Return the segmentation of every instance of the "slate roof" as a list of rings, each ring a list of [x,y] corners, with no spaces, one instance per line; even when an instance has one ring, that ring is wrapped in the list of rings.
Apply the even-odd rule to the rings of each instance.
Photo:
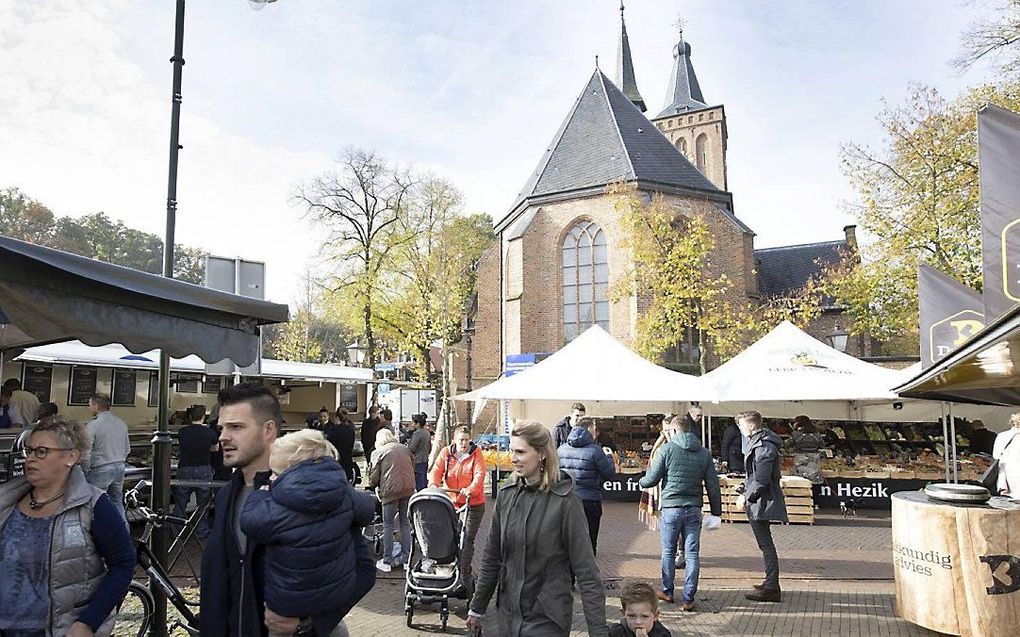
[[[847,242],[843,240],[769,248],[755,250],[755,257],[757,264],[759,291],[765,297],[778,297],[802,288],[812,276],[820,274],[823,266],[838,263],[840,259],[840,253],[847,248]]]
[[[684,41],[681,31],[680,40],[673,49],[674,65],[666,95],[666,103],[662,111],[657,115],[655,119],[700,110],[709,107],[703,95],[691,62],[691,45]]]
[[[511,208],[510,213],[527,199],[603,186],[620,181],[639,181],[687,190],[701,191],[718,195],[723,193],[692,165],[616,86],[600,70],[596,69]]]

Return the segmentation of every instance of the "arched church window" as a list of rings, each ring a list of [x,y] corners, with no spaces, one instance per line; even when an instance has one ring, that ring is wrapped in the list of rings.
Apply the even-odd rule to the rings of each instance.
[[[562,246],[563,341],[568,343],[594,323],[609,330],[608,274],[608,256],[605,236],[600,227],[589,221],[580,221],[565,235]]]
[[[678,150],[686,157],[688,157],[688,151],[686,139],[681,137],[676,140],[675,145]]]
[[[708,142],[707,135],[703,133],[697,137],[695,144],[696,166],[703,174],[707,174],[708,164]]]

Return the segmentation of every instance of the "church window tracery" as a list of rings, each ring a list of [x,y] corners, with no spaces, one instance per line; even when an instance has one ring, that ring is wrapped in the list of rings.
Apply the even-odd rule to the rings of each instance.
[[[565,342],[569,342],[594,323],[609,330],[608,274],[608,259],[606,239],[600,227],[590,221],[585,220],[577,223],[565,235],[562,246],[563,333]]]

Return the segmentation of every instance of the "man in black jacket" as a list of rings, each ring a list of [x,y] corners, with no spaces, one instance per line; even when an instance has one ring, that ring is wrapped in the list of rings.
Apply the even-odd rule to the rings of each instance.
[[[571,429],[576,426],[580,419],[585,417],[586,413],[585,406],[579,402],[575,402],[571,407],[571,413],[559,421],[554,428],[554,442],[557,449],[567,442]]]
[[[263,607],[263,547],[248,542],[240,529],[240,513],[248,496],[255,489],[268,483],[270,447],[278,436],[283,417],[279,402],[267,387],[252,382],[227,387],[219,393],[219,423],[222,429],[220,436],[225,466],[238,469],[216,496],[217,515],[202,560],[200,630],[203,637],[247,637],[266,636],[269,632],[291,634],[298,629],[300,619],[281,617]]]
[[[375,448],[375,441],[380,422],[379,415],[379,407],[373,404],[368,411],[368,417],[362,423],[361,431],[360,435],[367,469],[371,469],[371,455]]]
[[[729,473],[744,473],[744,438],[738,425],[734,421],[724,429],[720,449],[720,460],[727,464],[727,469]]]
[[[349,483],[355,484],[355,473],[353,455],[353,449],[355,441],[355,434],[353,424],[346,409],[341,408],[337,412],[337,418],[324,426],[323,433],[326,438],[336,449],[338,453],[338,461],[344,468]]]

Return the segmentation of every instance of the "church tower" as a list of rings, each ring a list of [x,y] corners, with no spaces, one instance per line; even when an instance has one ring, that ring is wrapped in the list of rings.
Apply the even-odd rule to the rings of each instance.
[[[621,33],[618,49],[616,84],[627,98],[632,102],[644,113],[647,109],[645,103],[637,87],[636,79],[624,17],[624,5],[622,1],[620,5]]]
[[[727,133],[724,106],[709,106],[703,95],[691,61],[691,45],[684,40],[681,27],[678,44],[673,48],[674,65],[666,96],[666,103],[663,110],[651,120],[679,151],[719,189],[727,191],[726,162]]]

